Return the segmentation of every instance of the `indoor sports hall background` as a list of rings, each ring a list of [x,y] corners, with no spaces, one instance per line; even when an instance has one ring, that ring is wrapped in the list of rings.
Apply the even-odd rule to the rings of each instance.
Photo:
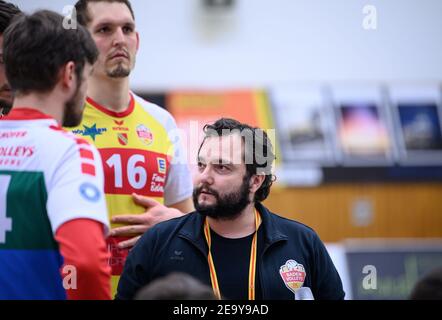
[[[265,204],[274,211],[311,226],[326,244],[343,280],[348,299],[406,299],[419,278],[442,263],[442,25],[440,0],[370,0],[272,0],[132,0],[141,43],[131,84],[134,91],[171,111],[185,135],[185,143],[190,161],[195,158],[199,128],[223,114],[272,130],[278,158],[276,173],[278,180]],[[20,0],[12,1],[28,12],[41,8],[48,8],[67,15],[74,1]]]

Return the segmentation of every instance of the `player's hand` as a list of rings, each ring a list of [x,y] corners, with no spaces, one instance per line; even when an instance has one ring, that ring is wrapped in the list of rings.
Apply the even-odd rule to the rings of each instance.
[[[142,214],[137,214],[119,215],[112,217],[111,222],[113,223],[126,224],[126,226],[119,227],[111,229],[110,236],[123,236],[134,235],[134,237],[128,240],[120,242],[118,245],[119,248],[129,248],[135,245],[135,244],[144,232],[156,224],[163,221],[178,217],[183,216],[183,213],[177,209],[167,207],[156,201],[148,197],[135,194],[132,195],[135,202],[145,208],[146,212]]]

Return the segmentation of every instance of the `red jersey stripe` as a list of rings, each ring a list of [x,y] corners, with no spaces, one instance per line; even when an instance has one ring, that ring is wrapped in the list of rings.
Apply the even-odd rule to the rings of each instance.
[[[96,174],[95,166],[93,164],[83,163],[81,165],[82,170],[81,168],[82,173],[90,175],[95,176]]]
[[[80,157],[84,159],[87,159],[94,160],[94,155],[92,151],[88,149],[80,148]]]
[[[75,137],[75,140],[78,145],[90,145],[90,143],[86,140],[82,138]]]

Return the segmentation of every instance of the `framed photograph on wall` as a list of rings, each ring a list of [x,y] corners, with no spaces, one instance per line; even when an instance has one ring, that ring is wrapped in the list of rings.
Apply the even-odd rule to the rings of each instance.
[[[391,117],[386,107],[384,96],[380,87],[368,85],[364,86],[351,86],[333,87],[330,92],[331,102],[333,106],[336,122],[336,129],[335,133],[338,156],[344,165],[351,166],[378,166],[391,165],[394,161],[394,154],[392,132]]]
[[[334,165],[334,157],[330,139],[333,132],[330,122],[333,120],[332,115],[325,104],[321,87],[315,86],[286,85],[274,87],[269,90],[269,97],[273,112],[274,121],[276,125],[277,136],[281,150],[282,162],[286,164],[298,163],[315,163],[320,166]]]
[[[319,85],[292,84],[275,86],[269,89],[268,96],[272,108],[277,140],[279,146],[281,158],[276,169],[276,173],[278,178],[277,183],[295,186],[312,186],[319,185],[323,180],[323,167],[333,167],[336,163],[334,156],[332,136],[333,136],[333,115],[329,106],[325,104],[323,88]]]
[[[442,165],[442,136],[441,113],[441,99],[439,87],[437,85],[429,86],[396,86],[389,87],[389,95],[394,121],[400,164],[407,165]]]

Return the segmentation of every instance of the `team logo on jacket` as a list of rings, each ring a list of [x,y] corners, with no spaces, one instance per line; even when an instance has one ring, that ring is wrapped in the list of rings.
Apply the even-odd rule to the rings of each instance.
[[[139,138],[145,145],[149,145],[152,144],[153,140],[153,135],[151,131],[147,127],[142,124],[141,124],[137,126],[136,131]]]
[[[121,145],[126,146],[128,142],[128,137],[127,133],[119,133],[117,134],[118,140],[118,141],[120,144]]]
[[[300,264],[294,260],[288,260],[285,264],[281,266],[279,272],[287,288],[294,293],[302,286],[305,280],[306,274],[304,266]]]

